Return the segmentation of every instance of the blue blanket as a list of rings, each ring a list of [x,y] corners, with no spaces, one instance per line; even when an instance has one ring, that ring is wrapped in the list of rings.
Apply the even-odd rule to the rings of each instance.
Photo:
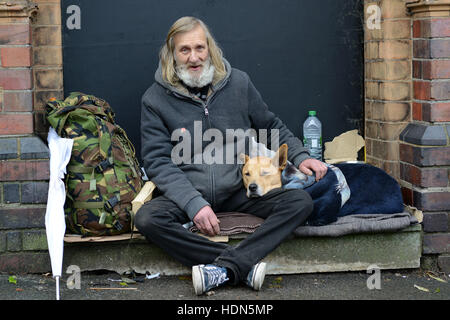
[[[342,173],[350,190],[350,196],[342,206],[343,199],[341,195],[342,187],[342,182],[338,181],[338,177],[334,170],[328,170],[324,178],[314,183],[314,177],[310,176],[308,180],[300,181],[295,175],[291,167],[287,167],[283,173],[282,180],[284,188],[304,188],[311,196],[314,202],[314,209],[307,221],[305,225],[320,226],[335,222],[339,217],[356,214],[391,214],[403,212],[403,201],[399,185],[396,180],[380,169],[368,164],[357,163],[357,164],[334,164]]]

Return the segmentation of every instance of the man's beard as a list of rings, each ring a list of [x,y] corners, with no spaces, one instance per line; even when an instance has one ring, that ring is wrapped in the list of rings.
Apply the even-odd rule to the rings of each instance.
[[[189,72],[188,67],[189,65],[185,64],[181,64],[176,66],[175,70],[178,77],[188,86],[194,88],[201,88],[211,83],[214,76],[215,68],[210,62],[210,57],[203,63],[203,67],[200,75],[193,75]]]

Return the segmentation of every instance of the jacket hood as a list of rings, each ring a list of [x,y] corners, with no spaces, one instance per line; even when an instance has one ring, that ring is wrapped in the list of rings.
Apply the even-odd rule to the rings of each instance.
[[[162,76],[162,68],[161,63],[159,60],[159,64],[157,69],[155,73],[155,81],[161,85],[165,88],[173,92],[176,92],[183,95],[188,95],[187,93],[187,89],[183,88],[185,87],[180,84],[179,86],[174,86],[164,80]],[[231,70],[232,70],[230,63],[224,58],[222,58],[225,66],[226,72],[226,76],[215,84],[214,84],[212,88],[213,90],[214,91],[223,85],[229,78],[231,74]]]

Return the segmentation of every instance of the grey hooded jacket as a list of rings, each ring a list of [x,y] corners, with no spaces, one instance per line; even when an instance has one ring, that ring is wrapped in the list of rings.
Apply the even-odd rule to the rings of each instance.
[[[309,157],[309,153],[303,146],[300,140],[291,133],[278,117],[268,110],[267,106],[246,73],[234,68],[224,59],[227,72],[226,77],[211,87],[206,103],[192,96],[185,90],[173,87],[162,79],[161,66],[155,73],[155,83],[147,89],[142,98],[141,129],[142,153],[143,165],[147,175],[164,195],[185,211],[191,220],[202,207],[209,205],[214,209],[218,207],[233,193],[243,186],[240,166],[236,160],[233,164],[225,160],[226,146],[227,129],[241,129],[245,131],[251,128],[256,130],[265,129],[270,133],[270,129],[279,129],[279,144],[288,143],[288,159],[296,166]],[[202,151],[206,152],[211,140],[215,146],[221,145],[214,152],[223,151],[223,161],[208,162],[202,159]],[[172,150],[179,149],[181,142],[190,146],[179,153],[185,161],[172,161]],[[222,141],[203,135],[208,128],[222,135]],[[238,159],[240,151],[232,145],[233,159]],[[173,132],[177,132],[176,139],[172,139]],[[219,158],[218,154],[211,153]]]

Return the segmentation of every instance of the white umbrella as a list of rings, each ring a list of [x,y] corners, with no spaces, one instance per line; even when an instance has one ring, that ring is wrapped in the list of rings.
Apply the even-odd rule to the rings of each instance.
[[[53,277],[56,278],[56,299],[59,300],[59,279],[62,274],[63,251],[64,243],[64,236],[66,227],[64,213],[64,205],[66,196],[65,187],[63,180],[66,172],[66,167],[70,159],[73,142],[71,139],[66,139],[59,137],[54,129],[50,127],[48,138],[48,144],[50,152],[50,176],[48,196],[45,219],[46,233],[50,257]]]

